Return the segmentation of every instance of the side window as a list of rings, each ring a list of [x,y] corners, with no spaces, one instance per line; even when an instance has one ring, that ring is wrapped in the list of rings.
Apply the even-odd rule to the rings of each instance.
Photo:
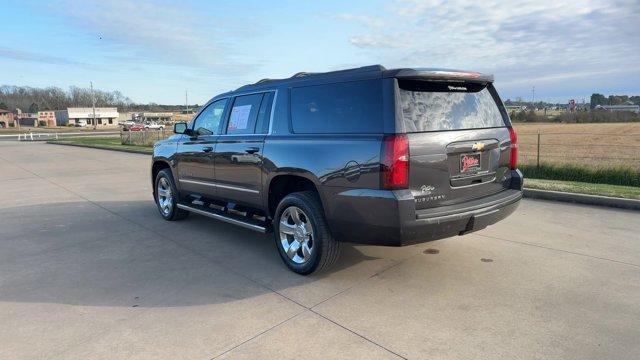
[[[271,111],[272,105],[274,98],[274,92],[265,93],[262,102],[258,115],[257,122],[255,128],[255,134],[267,134],[269,130],[269,126],[271,115]]]
[[[226,134],[253,134],[255,127],[263,96],[263,94],[253,94],[251,95],[239,96],[235,98],[229,117]]]
[[[228,100],[227,99],[223,99],[215,102],[211,104],[200,113],[198,117],[194,121],[194,125],[193,129],[200,135],[207,135],[216,134],[218,130],[220,122],[222,118],[226,104]]]
[[[382,133],[384,126],[382,115],[382,83],[379,79],[308,86],[304,87],[292,88],[290,97],[291,101],[291,119],[294,132],[303,134],[316,133]]]

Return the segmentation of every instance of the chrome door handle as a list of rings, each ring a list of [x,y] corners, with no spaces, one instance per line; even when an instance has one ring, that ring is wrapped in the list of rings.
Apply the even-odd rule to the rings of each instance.
[[[253,154],[259,152],[260,149],[257,147],[248,147],[245,151],[246,153]]]
[[[213,151],[213,147],[207,146],[208,147],[204,147],[203,146],[202,151],[208,153],[212,151]]]

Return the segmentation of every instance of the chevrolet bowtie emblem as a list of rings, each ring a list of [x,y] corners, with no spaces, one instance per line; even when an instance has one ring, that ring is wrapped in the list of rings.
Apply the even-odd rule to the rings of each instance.
[[[472,149],[476,151],[480,151],[484,149],[485,145],[484,143],[478,142],[473,144]]]

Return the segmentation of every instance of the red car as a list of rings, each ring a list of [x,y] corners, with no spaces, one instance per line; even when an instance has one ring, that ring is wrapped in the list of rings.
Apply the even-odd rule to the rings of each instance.
[[[128,127],[129,131],[141,131],[145,130],[145,128],[143,124],[135,124]]]

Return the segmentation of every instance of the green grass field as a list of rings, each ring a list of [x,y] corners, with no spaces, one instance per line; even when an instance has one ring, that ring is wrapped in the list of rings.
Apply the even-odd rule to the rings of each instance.
[[[640,199],[640,187],[623,186],[606,184],[598,184],[581,182],[569,181],[548,180],[525,178],[524,186],[527,188],[556,191],[585,194],[605,196],[625,198],[636,199]]]
[[[76,138],[70,138],[62,140],[50,141],[48,143],[71,145],[110,150],[122,150],[141,153],[151,154],[153,150],[151,146],[122,145],[120,137],[80,137]]]

